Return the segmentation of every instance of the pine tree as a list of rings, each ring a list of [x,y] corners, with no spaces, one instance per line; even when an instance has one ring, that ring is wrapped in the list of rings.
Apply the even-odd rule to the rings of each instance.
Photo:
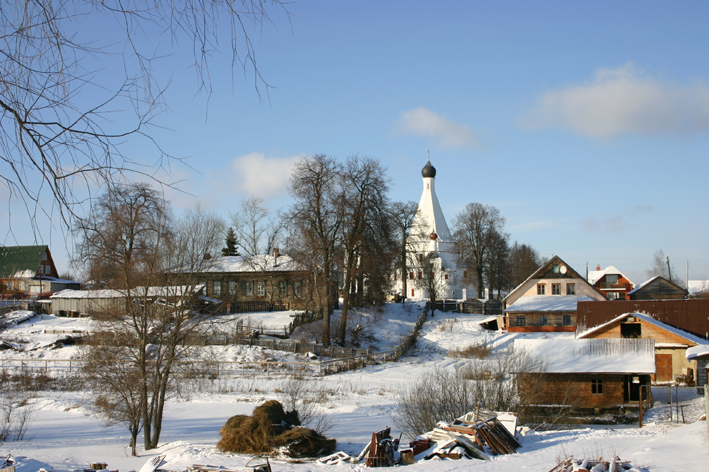
[[[229,228],[225,239],[226,247],[222,249],[222,256],[239,256],[238,247],[238,241],[235,232],[233,228]]]

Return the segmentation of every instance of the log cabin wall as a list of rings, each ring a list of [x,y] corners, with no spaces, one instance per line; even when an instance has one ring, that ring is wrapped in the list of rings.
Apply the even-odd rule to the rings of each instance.
[[[541,380],[534,376],[523,376],[520,380],[520,390],[523,395],[525,404],[534,405],[567,405],[572,408],[583,409],[599,409],[603,410],[616,409],[624,405],[633,405],[633,402],[626,402],[624,398],[626,376],[622,374],[607,374],[573,373],[542,374]],[[602,387],[602,393],[594,393],[594,380],[597,392],[600,379]]]

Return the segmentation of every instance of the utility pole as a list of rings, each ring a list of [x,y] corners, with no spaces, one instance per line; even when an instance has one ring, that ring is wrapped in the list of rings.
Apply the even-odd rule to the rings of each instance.
[[[672,283],[673,283],[672,279],[672,275],[670,265],[669,257],[667,255],[667,265],[669,281]]]
[[[689,263],[687,260],[686,267],[686,289],[689,290]]]

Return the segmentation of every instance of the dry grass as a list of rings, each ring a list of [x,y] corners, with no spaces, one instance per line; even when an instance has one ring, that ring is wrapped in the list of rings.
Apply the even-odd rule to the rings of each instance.
[[[492,349],[485,340],[477,344],[471,345],[464,348],[457,348],[452,350],[448,352],[447,356],[457,358],[468,358],[483,359],[487,357],[490,353]]]

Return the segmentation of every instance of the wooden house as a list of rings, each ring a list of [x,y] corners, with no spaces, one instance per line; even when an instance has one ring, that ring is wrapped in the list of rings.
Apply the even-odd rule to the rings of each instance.
[[[655,372],[654,340],[649,339],[553,339],[515,340],[513,348],[545,361],[521,372],[518,384],[521,396],[526,405],[543,409],[564,405],[575,410],[612,411],[638,408],[641,400],[640,386],[650,385],[650,378]]]
[[[197,271],[173,271],[168,275],[174,283],[179,284],[189,279],[205,286],[203,294],[211,299],[223,302],[223,309],[228,312],[262,311],[274,309],[304,309],[312,299],[310,288],[311,287],[310,272],[289,256],[279,254],[278,249],[274,249],[272,255],[242,256],[223,256],[204,259]]]
[[[503,299],[506,329],[511,332],[546,331],[559,331],[574,332],[576,328],[576,311],[578,302],[583,301],[606,300],[606,296],[589,283],[558,256],[554,256],[551,260],[541,267]]]
[[[684,288],[680,287],[661,276],[655,276],[640,285],[633,290],[627,293],[630,300],[659,300],[684,299],[688,297],[689,292]]]
[[[60,279],[50,251],[47,245],[39,245],[37,246],[6,246],[0,247],[0,287],[5,294],[11,293],[18,295],[37,295],[41,293],[54,292],[70,288],[78,289],[80,284],[74,281]]]
[[[603,324],[579,334],[576,339],[653,339],[655,343],[655,357],[656,373],[652,379],[654,383],[672,382],[676,381],[678,376],[694,379],[697,368],[687,359],[686,354],[688,349],[698,345],[709,345],[709,341],[679,329],[657,320],[648,315],[637,313],[625,313]]]
[[[628,293],[633,290],[636,286],[631,280],[616,268],[614,266],[610,266],[602,270],[598,265],[596,271],[588,271],[588,282],[605,295],[608,300],[629,300]]]
[[[709,383],[708,379],[709,377],[709,345],[703,344],[687,349],[686,354],[687,360],[694,363],[696,371],[696,385],[699,393],[703,394]]]

